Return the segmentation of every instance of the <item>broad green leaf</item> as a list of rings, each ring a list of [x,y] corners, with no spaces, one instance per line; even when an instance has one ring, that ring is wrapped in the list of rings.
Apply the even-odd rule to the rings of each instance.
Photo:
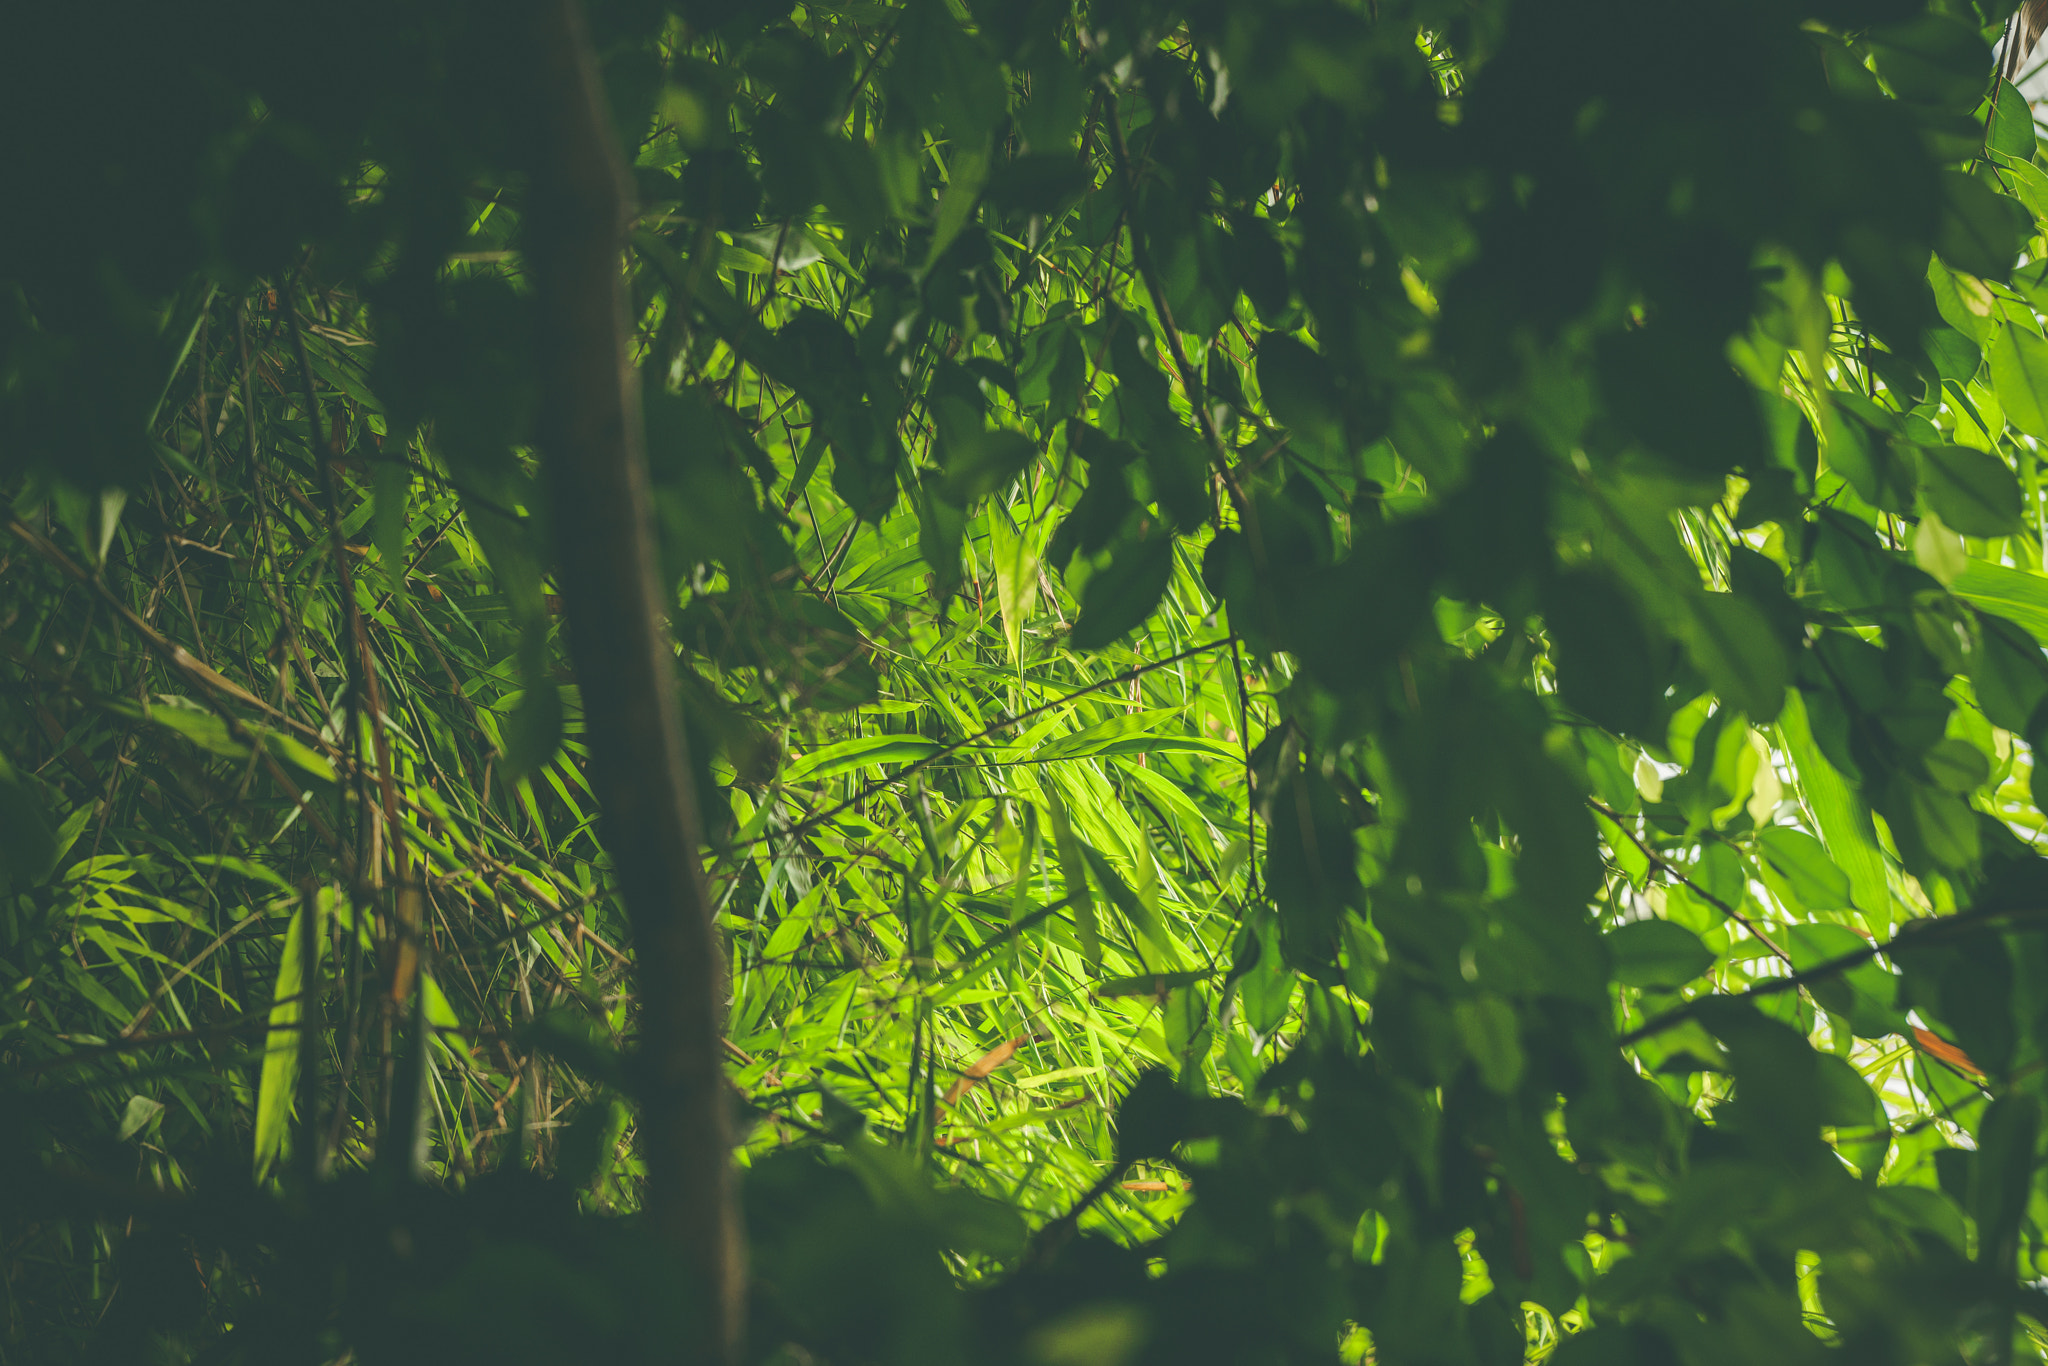
[[[1696,979],[1712,966],[1715,956],[1690,929],[1667,920],[1650,919],[1627,923],[1602,936],[1614,963],[1615,979],[1631,986],[1672,990]]]
[[[1096,650],[1116,642],[1144,622],[1155,610],[1170,578],[1174,558],[1173,537],[1158,527],[1147,539],[1121,542],[1114,550],[1109,564],[1092,573],[1082,593],[1081,611],[1068,640],[1073,649]]]
[[[1821,842],[1805,832],[1784,826],[1772,826],[1760,831],[1758,838],[1764,856],[1783,877],[1802,908],[1809,911],[1822,911],[1848,907],[1853,903],[1849,877],[1830,857]]]
[[[1906,22],[1886,25],[1869,34],[1869,44],[1879,73],[1900,99],[1937,108],[1969,112],[1982,98],[1992,77],[1991,49],[1974,26],[1944,14],[1922,14]]]
[[[1987,133],[1987,144],[1990,150],[2002,156],[2016,159],[2023,164],[2031,162],[2036,150],[2036,137],[2033,113],[2025,97],[2007,80],[1999,79],[1994,87]]]
[[[2031,145],[2036,133],[2030,125],[2026,135],[2030,145],[2024,160],[2013,160],[2001,165],[2001,178],[2013,188],[2018,197],[2037,220],[2048,218],[2048,175],[2032,162],[2033,151]],[[2023,111],[2026,107],[2024,100],[2019,99],[2016,103]],[[2007,107],[2001,99],[2001,120]],[[2030,112],[2025,117],[2031,120]]]
[[[1888,928],[1891,903],[1888,876],[1868,809],[1814,744],[1803,697],[1795,690],[1788,698],[1778,726],[1809,807],[1813,811],[1831,860],[1848,876],[1853,904],[1879,929]]]
[[[1282,332],[1265,335],[1259,346],[1257,368],[1261,394],[1274,415],[1304,442],[1313,446],[1336,439],[1342,427],[1342,409],[1326,359],[1295,338]]]
[[[1921,447],[1923,496],[1940,516],[1943,523],[1966,536],[1991,537],[2009,535],[2021,529],[2022,496],[2018,481],[2009,468],[1995,456],[1956,445]]]
[[[2038,439],[2048,440],[2048,342],[2033,328],[2011,321],[1999,329],[1988,347],[1992,384],[2008,419],[2020,430]]]
[[[1970,674],[1976,699],[1988,719],[1994,724],[2014,732],[2024,732],[2044,696],[2048,696],[2048,661],[2044,661],[2041,643],[2012,622],[1992,613],[1978,612],[1977,648],[1971,653]],[[2044,601],[2048,601],[2048,583],[2044,583]]]
[[[1459,1037],[1477,1066],[1482,1084],[1499,1095],[1510,1095],[1517,1089],[1525,1067],[1525,1057],[1518,1024],[1513,1008],[1503,999],[1490,993],[1456,1001],[1453,1011]]]
[[[1977,1261],[2003,1277],[2011,1275],[2027,1204],[2027,1194],[2036,1162],[2036,1146],[2040,1123],[2040,1102],[2031,1093],[2003,1096],[1987,1108],[1976,1132],[1978,1171],[1969,1197],[1978,1232]]]
[[[960,508],[971,508],[980,498],[1005,491],[1037,456],[1037,446],[1022,433],[1005,429],[972,432],[949,444],[945,452],[946,482],[945,497]]]
[[[2027,217],[2015,202],[1997,193],[1974,178],[1957,171],[1942,172],[1944,200],[1935,238],[1936,251],[1953,267],[1988,280],[2006,280],[2022,242],[2020,223]]]
[[[1854,395],[1834,391],[1823,411],[1823,450],[1829,467],[1847,480],[1865,502],[1890,511],[1905,512],[1911,509],[1917,477],[1912,447],[1896,440],[1886,428],[1881,412]],[[1877,420],[1877,425],[1866,419],[1865,414]]]
[[[1966,795],[1987,781],[1990,775],[1990,762],[1981,750],[1966,740],[1952,737],[1940,741],[1927,751],[1922,760],[1923,769],[1936,785],[1949,792]]]
[[[1729,702],[1758,723],[1767,723],[1781,712],[1790,678],[1784,650],[1763,613],[1753,603],[1730,593],[1704,593],[1691,598],[1689,619],[1683,623],[1687,645],[1696,663]]]
[[[1918,567],[1945,586],[1952,585],[1966,570],[1970,562],[1967,550],[1960,536],[1945,525],[1937,513],[1929,509],[1921,518],[1914,532],[1912,547],[1914,562]]]

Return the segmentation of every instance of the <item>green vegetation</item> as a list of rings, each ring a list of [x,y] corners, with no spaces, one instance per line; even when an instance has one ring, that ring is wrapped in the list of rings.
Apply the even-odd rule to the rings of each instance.
[[[0,654],[0,1361],[998,1363],[2011,1363],[2048,1354],[2048,793],[2030,758],[2047,727],[2048,158],[1992,54],[2008,0],[906,0],[392,0],[325,8],[44,5],[0,18]]]

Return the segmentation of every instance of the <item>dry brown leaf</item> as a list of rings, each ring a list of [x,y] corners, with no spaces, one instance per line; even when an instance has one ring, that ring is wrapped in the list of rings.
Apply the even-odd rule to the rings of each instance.
[[[1985,1076],[1983,1069],[1977,1065],[1957,1046],[1922,1028],[1914,1027],[1913,1034],[1916,1045],[1926,1053],[1950,1065],[1974,1075]]]

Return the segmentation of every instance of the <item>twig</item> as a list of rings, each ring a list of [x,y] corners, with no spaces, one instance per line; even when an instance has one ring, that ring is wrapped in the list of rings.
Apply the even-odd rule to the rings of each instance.
[[[1791,966],[1792,957],[1770,938],[1757,923],[1738,909],[1694,882],[1680,869],[1633,831],[1622,816],[1598,800],[1588,797],[1588,805],[1605,817],[1634,843],[1653,865],[1741,925],[1776,956]]]

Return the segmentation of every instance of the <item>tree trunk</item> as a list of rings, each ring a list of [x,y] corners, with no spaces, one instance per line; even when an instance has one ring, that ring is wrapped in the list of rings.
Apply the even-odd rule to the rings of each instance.
[[[700,857],[700,825],[679,706],[646,470],[637,375],[626,354],[628,315],[620,255],[627,235],[630,189],[576,0],[531,0],[538,86],[534,94],[526,252],[535,287],[540,387],[539,430],[574,667],[581,689],[594,790],[601,804],[604,839],[633,929],[639,992],[637,1068],[641,1088],[638,1145],[648,1167],[646,1216],[698,1273],[710,1337],[690,1359],[731,1360],[741,1331],[745,1261],[732,1185],[721,1057],[725,976]]]

